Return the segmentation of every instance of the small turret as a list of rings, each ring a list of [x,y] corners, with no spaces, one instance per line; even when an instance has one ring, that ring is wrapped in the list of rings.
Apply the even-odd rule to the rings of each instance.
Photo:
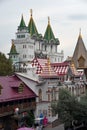
[[[19,52],[18,54],[15,46],[14,43],[13,39],[12,41],[12,45],[10,51],[10,53],[8,53],[9,57],[12,61],[13,65],[17,62],[19,62],[19,56],[18,58],[19,54]]]
[[[26,29],[27,29],[23,16],[23,15],[22,13],[21,22],[20,20],[20,25],[18,26],[18,30],[21,30],[19,31]]]

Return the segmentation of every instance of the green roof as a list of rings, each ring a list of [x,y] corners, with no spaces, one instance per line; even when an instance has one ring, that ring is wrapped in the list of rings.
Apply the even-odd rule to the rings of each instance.
[[[54,34],[51,27],[49,17],[48,19],[48,23],[44,36],[44,38],[49,44],[51,41],[57,44],[59,44],[59,42],[57,38],[55,38]]]
[[[32,9],[31,12],[31,17],[28,25],[28,29],[31,36],[34,34],[38,35],[38,32],[34,21],[32,15]]]
[[[24,20],[23,16],[23,14],[20,22],[20,26],[19,24],[18,28],[20,30],[27,28]]]
[[[12,44],[11,49],[9,54],[12,55],[10,54],[14,54],[18,55],[20,53],[17,53],[16,48],[12,40]]]

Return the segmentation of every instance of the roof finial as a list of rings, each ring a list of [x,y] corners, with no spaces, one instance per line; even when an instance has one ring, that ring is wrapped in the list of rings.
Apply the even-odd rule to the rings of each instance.
[[[79,31],[79,35],[81,38],[81,27]]]
[[[12,45],[14,45],[14,40],[12,38]]]
[[[48,24],[50,24],[50,17],[48,15]]]
[[[30,9],[30,12],[32,18],[32,9]]]
[[[21,16],[23,17],[23,12]]]
[[[81,34],[81,27],[79,33]]]

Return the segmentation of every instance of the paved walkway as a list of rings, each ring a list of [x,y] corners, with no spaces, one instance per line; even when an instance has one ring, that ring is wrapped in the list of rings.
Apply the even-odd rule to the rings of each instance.
[[[56,127],[50,128],[44,128],[44,130],[64,130],[64,125],[62,124]]]

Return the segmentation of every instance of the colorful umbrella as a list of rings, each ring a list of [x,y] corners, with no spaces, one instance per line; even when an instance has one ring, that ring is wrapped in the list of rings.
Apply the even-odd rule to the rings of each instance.
[[[23,127],[20,128],[16,130],[35,130],[33,128]]]

